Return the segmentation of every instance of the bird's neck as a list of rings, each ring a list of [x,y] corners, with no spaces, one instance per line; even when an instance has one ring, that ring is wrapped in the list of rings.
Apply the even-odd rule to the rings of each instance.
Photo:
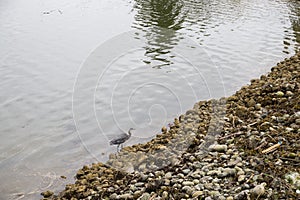
[[[128,133],[129,136],[131,136],[131,130],[129,130]]]

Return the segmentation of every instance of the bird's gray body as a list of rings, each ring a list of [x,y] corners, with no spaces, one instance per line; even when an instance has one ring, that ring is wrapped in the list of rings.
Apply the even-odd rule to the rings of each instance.
[[[131,137],[131,130],[135,130],[132,128],[130,128],[128,132],[129,133],[123,133],[116,138],[110,141],[110,145],[118,145],[117,148]]]
[[[124,133],[120,135],[119,134],[117,138],[110,141],[110,145],[118,145],[123,143],[129,139],[131,137],[129,136],[131,135],[127,134]]]

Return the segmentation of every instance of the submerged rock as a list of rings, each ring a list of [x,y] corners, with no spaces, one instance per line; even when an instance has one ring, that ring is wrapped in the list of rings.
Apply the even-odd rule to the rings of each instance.
[[[42,192],[41,195],[45,197],[43,198],[48,198],[52,196],[54,193],[53,192],[48,190],[49,191]]]

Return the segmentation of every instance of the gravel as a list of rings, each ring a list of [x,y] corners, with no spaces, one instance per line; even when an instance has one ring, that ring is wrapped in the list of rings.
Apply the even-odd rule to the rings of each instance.
[[[216,100],[201,101],[195,104],[193,108],[176,118],[171,126],[162,128],[162,133],[147,143],[124,147],[118,154],[111,154],[109,160],[105,163],[95,163],[84,167],[76,173],[76,183],[66,185],[65,189],[57,194],[50,191],[43,192],[44,199],[73,199],[138,199],[143,200],[166,199],[222,199],[226,200],[239,199],[299,199],[300,188],[299,179],[300,170],[299,166],[300,162],[300,97],[300,53],[279,63],[271,69],[271,72],[256,79],[251,80],[251,84],[244,86],[233,95],[229,97]]]

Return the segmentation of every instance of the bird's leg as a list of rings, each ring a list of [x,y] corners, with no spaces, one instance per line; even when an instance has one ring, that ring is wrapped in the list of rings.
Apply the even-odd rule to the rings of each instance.
[[[120,144],[118,144],[117,147],[117,152],[119,152],[119,148]]]

